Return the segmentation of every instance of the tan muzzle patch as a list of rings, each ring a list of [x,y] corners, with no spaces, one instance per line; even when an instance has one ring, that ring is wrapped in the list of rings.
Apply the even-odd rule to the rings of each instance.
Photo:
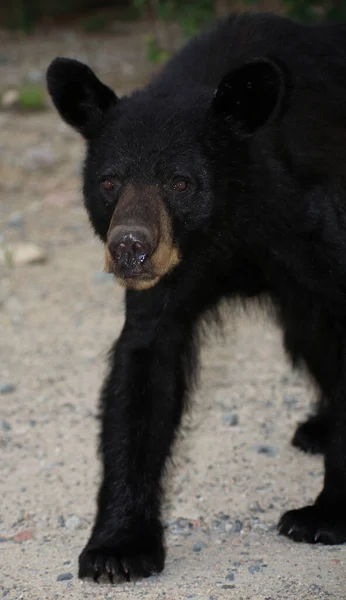
[[[171,219],[159,194],[157,186],[139,186],[127,185],[125,190],[113,214],[107,236],[107,241],[105,251],[105,272],[114,273],[119,284],[129,289],[142,290],[151,288],[166,274],[174,268],[180,261],[179,249],[173,244],[172,226]],[[109,244],[115,228],[120,225],[146,227],[155,242],[152,253],[146,260],[141,277],[123,276],[118,272],[109,248]]]

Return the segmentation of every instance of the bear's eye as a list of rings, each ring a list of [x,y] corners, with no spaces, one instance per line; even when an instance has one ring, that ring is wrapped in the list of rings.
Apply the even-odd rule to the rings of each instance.
[[[185,180],[178,180],[173,183],[172,188],[175,192],[176,191],[182,192],[186,190],[188,186],[188,182]]]
[[[113,190],[114,188],[114,184],[111,180],[107,179],[103,181],[102,182],[102,188],[106,191],[108,192]]]

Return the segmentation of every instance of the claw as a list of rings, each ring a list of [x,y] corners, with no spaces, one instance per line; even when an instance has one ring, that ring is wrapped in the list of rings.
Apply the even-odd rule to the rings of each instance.
[[[314,541],[317,542],[320,537],[321,533],[322,532],[317,532],[314,537]]]
[[[99,579],[101,574],[97,571],[93,574],[93,581],[98,584],[99,583]]]
[[[111,562],[112,561],[108,560],[105,563],[105,570],[110,581],[113,583],[113,574]]]
[[[130,582],[130,573],[128,567],[127,567],[122,564],[123,574],[124,572],[125,577],[127,582]]]

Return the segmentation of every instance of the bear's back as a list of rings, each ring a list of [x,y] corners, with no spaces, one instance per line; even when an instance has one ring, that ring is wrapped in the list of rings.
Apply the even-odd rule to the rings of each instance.
[[[305,25],[273,14],[251,14],[237,13],[218,23],[215,28],[194,39],[178,52],[145,91],[152,97],[163,94],[171,99],[171,105],[193,107],[191,117],[198,107],[201,115],[210,105],[214,91],[225,74],[243,64],[260,57],[269,57],[286,65],[288,72],[287,111],[280,125],[282,141],[290,158],[292,168],[307,169],[345,178],[346,142],[346,24]]]
[[[337,24],[307,25],[272,14],[257,14],[235,13],[225,20],[220,22],[210,31],[195,38],[176,54],[156,80],[162,84],[176,86],[197,85],[216,88],[221,78],[232,69],[256,58],[266,56],[272,57],[285,63],[296,80],[300,77],[310,80],[322,73],[327,77],[330,67],[334,73],[339,67],[345,75],[346,67],[346,24]],[[346,82],[343,77],[343,83],[346,89]]]

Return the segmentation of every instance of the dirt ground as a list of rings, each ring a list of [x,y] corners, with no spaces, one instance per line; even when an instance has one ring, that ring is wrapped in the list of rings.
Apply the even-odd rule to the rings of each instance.
[[[99,469],[96,457],[97,431],[97,396],[104,371],[107,351],[123,323],[123,292],[103,271],[103,249],[93,236],[82,208],[79,175],[83,146],[77,135],[68,129],[51,109],[41,114],[25,115],[4,111],[0,113],[0,249],[26,242],[37,244],[43,253],[41,264],[20,266],[0,265],[0,461],[0,597],[10,600],[112,600],[116,598],[182,600],[301,600],[346,598],[345,546],[334,547],[299,545],[277,535],[275,525],[282,511],[313,501],[322,484],[322,458],[303,455],[289,445],[295,425],[307,414],[312,394],[303,378],[291,372],[283,354],[279,332],[260,313],[227,315],[224,336],[212,336],[202,349],[202,378],[194,397],[192,413],[186,416],[171,467],[164,512],[168,550],[165,572],[142,582],[113,586],[77,580],[77,557],[88,536],[93,517]],[[144,59],[144,30],[134,36],[128,24],[112,35],[87,37],[65,29],[24,39],[7,34],[0,34],[0,87],[15,86],[25,76],[40,81],[50,60],[58,54],[84,59],[121,93],[146,79],[149,69]]]

